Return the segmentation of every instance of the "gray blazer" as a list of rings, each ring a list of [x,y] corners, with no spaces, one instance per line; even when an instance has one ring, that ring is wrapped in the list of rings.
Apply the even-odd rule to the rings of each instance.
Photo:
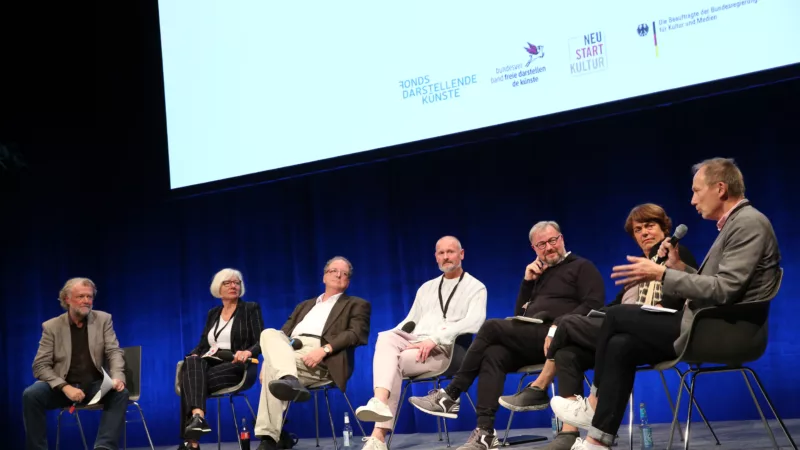
[[[41,381],[46,382],[53,388],[65,383],[65,378],[70,368],[72,352],[70,326],[68,312],[42,323],[42,335],[37,353],[34,359],[32,368],[34,377]],[[94,310],[89,313],[87,322],[88,338],[91,358],[99,372],[107,361],[107,369],[110,377],[125,382],[123,352],[120,347],[113,327],[112,316],[105,312]]]
[[[766,294],[773,291],[778,280],[780,254],[775,234],[769,219],[745,200],[732,211],[701,265],[698,271],[688,266],[685,271],[667,269],[663,285],[663,293],[689,300],[684,305],[681,327],[681,333],[674,345],[676,353],[680,355],[686,346],[694,315],[694,310],[698,309],[742,302],[758,301]]]

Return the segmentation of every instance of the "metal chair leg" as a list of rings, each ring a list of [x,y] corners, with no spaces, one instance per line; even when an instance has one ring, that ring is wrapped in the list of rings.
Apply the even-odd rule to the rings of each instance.
[[[254,421],[257,420],[257,416],[252,407],[247,396],[245,394],[243,397],[252,415]],[[288,409],[288,404],[287,406],[287,411]]]
[[[683,388],[686,376],[691,372],[689,371],[684,373],[676,368],[674,368],[679,375],[680,379],[679,390],[675,405],[676,405],[675,409],[673,413],[673,419],[671,423],[669,440],[668,441],[667,450],[671,450],[671,448],[674,438],[674,434],[676,426],[676,423],[678,423],[678,417],[679,409],[683,392]]]
[[[143,414],[143,412],[140,406],[137,402],[133,402],[132,404],[136,407],[140,415],[147,438],[150,445],[151,450],[154,450],[154,446]]]
[[[221,450],[221,398],[217,396],[217,423],[218,445],[218,450]]]
[[[502,443],[501,442],[501,447],[507,445],[507,441],[514,414],[514,411],[511,411],[510,414],[509,418]],[[516,392],[518,393],[521,392],[522,387],[525,377],[523,376],[520,380],[518,384],[518,388]]]
[[[442,433],[440,421],[440,417],[435,417],[437,428],[438,439],[441,443],[442,439]],[[440,384],[438,380],[434,380],[434,388],[437,392],[440,388]],[[442,418],[441,422],[443,422]]]
[[[401,395],[399,399],[398,406],[392,426],[389,438],[386,443],[388,449],[390,449],[391,443],[394,433],[395,428],[398,421],[399,417],[406,394],[409,387],[412,383],[411,382],[407,382],[401,391]]]
[[[346,393],[347,392],[342,392],[347,403],[355,420],[357,423],[362,434],[362,437],[366,438],[367,436],[360,421],[356,416],[354,409]]]
[[[477,410],[475,404],[471,398],[469,392],[465,392],[465,394],[472,407],[474,412],[477,413]]]
[[[59,450],[60,440],[61,420],[64,411],[62,408],[59,413],[57,417],[57,425],[56,446],[56,450]]]
[[[332,432],[332,436],[334,443],[334,450],[338,450],[338,447],[335,430],[334,423],[330,407],[329,397],[328,393],[328,389],[324,389],[324,393],[326,404],[328,414],[330,422]]]
[[[230,405],[231,407],[233,420],[236,434],[237,442],[239,446],[240,450],[242,449],[241,438],[240,431],[239,431],[237,418],[235,413],[234,396],[235,395],[230,395],[229,398]]]
[[[791,445],[793,449],[797,450],[798,448],[790,434],[787,429],[783,421],[775,409],[773,404],[756,373],[750,368],[745,367],[741,369],[749,373],[750,373],[760,390],[777,421]]]
[[[689,400],[687,418],[687,422],[686,431],[684,437],[684,450],[688,450],[689,446],[690,438],[690,432],[692,412],[693,410],[694,393],[697,375],[696,371],[693,376],[690,384],[689,395]]]
[[[629,402],[629,449],[633,450],[633,410],[634,412],[633,403],[633,390],[630,395]]]
[[[316,441],[316,447],[320,447],[320,443],[319,440],[320,436],[319,431],[319,421],[318,404],[318,400],[317,391],[314,391],[314,403],[315,419]]]
[[[79,415],[77,411],[75,413],[75,417],[77,422],[80,434],[83,444],[85,450],[88,450],[88,446],[85,437],[81,422],[80,421]]]
[[[744,370],[740,370],[742,375],[756,407],[761,418],[763,424],[769,436],[774,448],[777,450],[779,447],[776,440],[771,428],[756,397],[749,380]]]

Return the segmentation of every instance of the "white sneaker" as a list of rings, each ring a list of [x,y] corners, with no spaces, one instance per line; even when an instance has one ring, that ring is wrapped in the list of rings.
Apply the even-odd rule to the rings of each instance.
[[[581,438],[577,438],[570,450],[585,450],[588,448],[584,445],[584,441]]]
[[[594,411],[589,404],[588,399],[581,396],[577,396],[576,400],[571,400],[558,396],[554,396],[551,400],[550,404],[553,412],[559,419],[568,424],[587,431],[591,426],[592,420],[594,415]]]
[[[357,418],[362,421],[369,422],[385,422],[393,419],[394,417],[388,406],[376,398],[373,397],[368,401],[367,405],[357,408],[355,413]]]
[[[362,448],[362,450],[388,450],[386,443],[379,440],[373,437],[369,437]]]

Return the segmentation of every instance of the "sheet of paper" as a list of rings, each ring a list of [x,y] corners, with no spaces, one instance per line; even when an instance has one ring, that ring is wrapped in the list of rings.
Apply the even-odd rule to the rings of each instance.
[[[601,318],[606,316],[606,313],[604,312],[599,311],[595,310],[591,310],[587,315],[587,317],[601,317]]]
[[[678,311],[677,310],[668,308],[662,308],[646,305],[644,305],[640,308],[646,311],[658,313],[671,314],[672,314]]]
[[[113,382],[107,372],[103,368],[103,380],[100,388],[92,399],[88,404],[90,406],[95,404],[99,402],[102,397],[106,395],[109,391],[113,389]]]
[[[539,324],[543,323],[544,322],[540,319],[533,318],[522,316],[515,316],[511,317],[507,317],[506,320],[513,320]]]

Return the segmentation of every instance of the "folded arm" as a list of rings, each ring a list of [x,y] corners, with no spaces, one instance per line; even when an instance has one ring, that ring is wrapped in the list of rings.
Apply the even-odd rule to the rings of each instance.
[[[565,315],[571,315],[576,314],[585,316],[593,309],[599,310],[605,304],[605,294],[603,278],[598,269],[591,263],[586,261],[579,270],[578,275],[578,297],[580,301],[579,305]],[[557,326],[562,316],[554,318],[553,324]]]

